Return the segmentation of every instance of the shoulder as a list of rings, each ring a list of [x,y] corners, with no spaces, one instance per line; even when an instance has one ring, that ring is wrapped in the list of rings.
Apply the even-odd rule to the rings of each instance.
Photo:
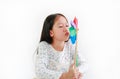
[[[37,47],[38,52],[44,52],[48,49],[49,49],[50,44],[44,41],[40,42],[38,45],[38,49]]]
[[[39,43],[38,47],[41,48],[45,48],[49,46],[49,44],[47,42],[43,41]]]

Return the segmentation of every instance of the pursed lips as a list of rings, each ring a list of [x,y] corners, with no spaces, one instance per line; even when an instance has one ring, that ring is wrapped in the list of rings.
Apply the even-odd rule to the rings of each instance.
[[[67,32],[66,31],[65,36],[69,36],[69,32]]]

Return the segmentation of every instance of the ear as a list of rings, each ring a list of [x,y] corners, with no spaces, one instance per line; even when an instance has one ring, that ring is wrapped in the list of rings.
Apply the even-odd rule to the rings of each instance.
[[[53,37],[53,35],[54,35],[52,30],[50,30],[50,36]]]

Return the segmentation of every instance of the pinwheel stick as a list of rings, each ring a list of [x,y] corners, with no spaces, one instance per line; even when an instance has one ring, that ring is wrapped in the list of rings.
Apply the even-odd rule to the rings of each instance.
[[[78,44],[78,39],[77,41],[78,37],[77,39],[78,35],[78,27],[76,30],[76,41],[75,50],[74,59],[75,67],[78,66],[78,50],[77,52],[78,48],[77,50]]]

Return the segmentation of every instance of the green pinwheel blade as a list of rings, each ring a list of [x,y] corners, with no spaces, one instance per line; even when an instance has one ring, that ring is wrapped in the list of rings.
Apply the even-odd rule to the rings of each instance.
[[[69,29],[70,33],[70,36],[75,36],[76,34],[76,29],[74,27],[70,27]]]

